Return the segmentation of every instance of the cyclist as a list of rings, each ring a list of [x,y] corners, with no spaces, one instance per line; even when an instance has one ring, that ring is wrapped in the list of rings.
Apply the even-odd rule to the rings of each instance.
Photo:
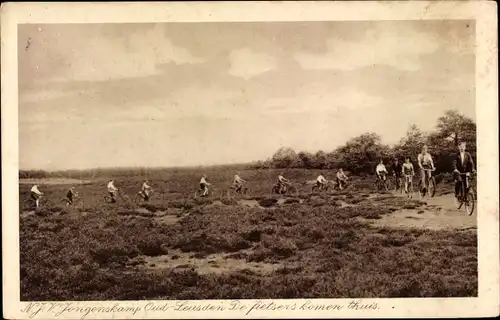
[[[75,197],[77,196],[77,192],[74,189],[74,187],[70,187],[67,192],[66,195],[66,200],[70,205],[73,204],[73,197]]]
[[[408,179],[413,177],[415,173],[414,174],[414,169],[413,165],[410,161],[410,157],[406,157],[405,159],[405,163],[402,166],[402,173],[405,177],[405,192],[408,192],[408,185],[409,187]]]
[[[108,183],[107,188],[109,194],[111,198],[111,202],[114,203],[116,202],[116,194],[118,190],[114,185],[114,180],[110,180]]]
[[[203,197],[207,195],[209,190],[208,188],[211,184],[206,181],[206,175],[203,175],[200,181],[200,189],[203,191],[201,195]]]
[[[150,186],[148,181],[146,180],[145,180],[142,185],[141,191],[139,192],[142,196],[144,200],[145,201],[149,201],[150,195],[151,190],[152,192],[152,187]]]
[[[393,174],[396,179],[400,181],[402,177],[402,164],[400,163],[398,158],[395,158],[393,163],[392,166]]]
[[[457,154],[453,162],[453,175],[455,182],[455,197],[458,198],[460,194],[461,187],[463,182],[462,177],[459,173],[465,173],[468,177],[471,173],[475,173],[473,157],[469,154],[471,153],[466,152],[466,142],[461,142],[458,147],[459,152]]]
[[[384,181],[386,180],[386,176],[388,173],[388,172],[383,162],[383,159],[381,159],[379,163],[376,167],[376,174],[378,179]]]
[[[285,178],[284,179],[283,173],[280,173],[278,177],[277,186],[278,184],[278,189],[280,193],[283,191],[283,187],[289,184],[289,180]]]
[[[326,187],[326,186],[328,182],[325,178],[322,173],[320,173],[316,180],[316,184],[318,188],[318,190],[321,190],[321,188]]]
[[[243,186],[246,181],[247,180],[242,179],[239,175],[239,173],[236,173],[233,180],[233,187],[235,190],[235,192],[241,192]]]
[[[43,195],[43,193],[39,191],[38,186],[37,184],[36,184],[32,186],[31,191],[31,200],[32,198],[35,202],[37,208],[39,207],[39,203],[40,199]]]
[[[340,190],[343,190],[343,188],[346,183],[348,178],[347,177],[343,171],[343,168],[339,168],[339,170],[336,175],[337,180],[337,184],[338,184]]]
[[[422,185],[425,191],[427,188],[427,186],[426,181],[429,179],[426,179],[426,174],[430,180],[431,176],[431,171],[428,169],[433,170],[435,169],[432,157],[428,152],[428,148],[426,144],[422,148],[422,152],[419,154],[417,159],[418,161],[418,165],[420,170],[422,182]]]

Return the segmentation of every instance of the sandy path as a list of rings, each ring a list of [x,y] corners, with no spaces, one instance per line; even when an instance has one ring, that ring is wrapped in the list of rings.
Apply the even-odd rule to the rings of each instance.
[[[436,230],[447,229],[473,229],[477,228],[477,216],[476,209],[472,216],[468,216],[463,208],[457,210],[454,204],[453,194],[440,195],[433,198],[425,198],[422,200],[428,204],[420,208],[399,210],[387,215],[382,216],[380,220],[371,220],[371,224],[377,226],[402,227],[409,228],[413,227],[418,228],[423,228]]]

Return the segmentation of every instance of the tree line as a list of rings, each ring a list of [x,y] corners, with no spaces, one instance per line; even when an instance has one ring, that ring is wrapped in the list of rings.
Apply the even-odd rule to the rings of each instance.
[[[460,114],[454,110],[447,110],[444,115],[438,118],[435,129],[430,132],[423,132],[415,124],[411,125],[404,136],[393,146],[382,143],[381,138],[377,133],[370,132],[362,134],[349,140],[343,145],[329,152],[321,150],[313,153],[303,151],[297,152],[291,148],[285,147],[279,148],[270,159],[257,163],[256,168],[296,168],[319,169],[336,169],[341,167],[353,173],[360,174],[373,173],[378,162],[383,158],[385,165],[392,164],[394,157],[404,161],[404,157],[410,157],[411,161],[416,164],[418,154],[424,144],[428,145],[429,151],[433,157],[437,173],[451,171],[453,159],[457,152],[457,146],[460,141],[466,141],[468,151],[476,161],[476,123],[471,119]]]

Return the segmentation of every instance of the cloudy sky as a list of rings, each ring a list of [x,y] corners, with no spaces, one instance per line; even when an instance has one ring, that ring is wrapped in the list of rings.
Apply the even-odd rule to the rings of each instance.
[[[320,150],[330,151],[350,138],[368,131],[378,132],[386,143],[395,143],[413,122],[425,130],[433,129],[437,118],[447,109],[455,109],[475,119],[475,94],[474,85],[475,47],[474,24],[468,21],[428,21],[229,23],[102,24],[20,25],[18,29],[20,168],[61,169],[118,166],[176,166],[241,162],[267,158],[282,145],[313,152]]]

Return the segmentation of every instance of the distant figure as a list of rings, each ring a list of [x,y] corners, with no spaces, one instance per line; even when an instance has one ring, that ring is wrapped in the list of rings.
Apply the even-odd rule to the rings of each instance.
[[[241,192],[243,186],[246,182],[246,180],[242,179],[239,175],[239,173],[236,173],[233,180],[233,188],[234,188],[236,192]]]
[[[38,186],[37,184],[36,184],[32,186],[31,191],[31,200],[32,198],[35,202],[37,209],[39,206],[39,201],[40,199],[43,195],[43,193],[39,191]]]
[[[466,152],[466,142],[461,142],[458,147],[459,152],[457,153],[453,162],[453,175],[455,182],[455,197],[458,198],[460,194],[461,187],[463,182],[463,177],[459,174],[466,174],[466,176],[470,176],[471,173],[475,173],[474,164],[473,158],[470,153]]]
[[[149,185],[147,180],[146,179],[143,183],[141,191],[139,192],[142,196],[144,200],[145,201],[149,201],[150,197],[150,192],[152,191],[152,187]]]
[[[200,189],[203,191],[201,196],[204,197],[208,194],[208,186],[212,185],[206,181],[206,175],[203,175],[200,181]]]
[[[336,175],[337,180],[337,184],[338,184],[340,190],[343,190],[344,186],[346,183],[348,178],[347,177],[343,171],[343,168],[339,168],[339,170]]]
[[[277,186],[278,184],[278,189],[280,192],[281,193],[283,189],[283,187],[289,183],[289,180],[285,178],[284,179],[283,173],[280,173],[278,177]]]
[[[109,194],[111,198],[111,202],[114,203],[116,202],[116,194],[118,190],[114,185],[114,180],[110,180],[108,183],[107,188]]]
[[[386,176],[388,173],[388,172],[383,162],[383,160],[382,158],[376,168],[376,174],[379,180],[385,181],[386,180]]]
[[[316,184],[318,188],[318,189],[326,186],[328,182],[325,177],[324,177],[322,173],[320,173],[316,180]]]
[[[67,192],[66,195],[66,200],[69,205],[73,204],[73,198],[77,196],[77,192],[74,189],[74,187],[70,187]]]

